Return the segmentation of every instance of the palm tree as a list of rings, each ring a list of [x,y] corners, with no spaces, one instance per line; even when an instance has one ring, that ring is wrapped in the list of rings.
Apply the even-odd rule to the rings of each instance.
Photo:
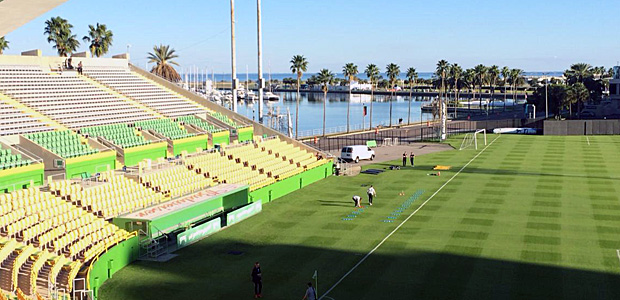
[[[308,63],[307,59],[302,55],[294,55],[290,61],[291,65],[290,69],[297,77],[297,85],[296,106],[296,110],[295,114],[296,118],[295,125],[295,139],[298,135],[299,105],[299,100],[300,96],[299,92],[300,88],[300,82],[303,72],[307,72]]]
[[[86,43],[90,43],[89,48],[92,55],[96,57],[100,57],[104,55],[108,52],[110,46],[112,46],[113,36],[112,31],[108,30],[106,25],[97,23],[96,26],[89,25],[89,30],[88,35],[83,37],[83,41]]]
[[[519,69],[512,69],[510,73],[510,80],[513,87],[514,85],[513,96],[513,111],[516,104],[516,101],[517,85],[520,85],[523,81],[523,70]]]
[[[171,48],[167,45],[160,44],[160,46],[155,45],[153,48],[153,53],[149,52],[148,55],[149,63],[156,63],[156,65],[152,68],[150,72],[159,76],[172,82],[178,82],[181,78],[177,72],[172,65],[180,66],[172,59],[179,57],[175,54],[175,50]]]
[[[400,74],[400,70],[399,66],[393,63],[391,63],[386,66],[386,75],[388,76],[391,90],[392,90],[392,97],[391,97],[389,102],[390,106],[389,114],[390,118],[389,122],[390,128],[392,125],[392,99],[394,92],[394,88],[396,80]]]
[[[585,103],[589,98],[589,92],[585,85],[581,82],[577,82],[570,85],[567,90],[565,100],[569,107],[570,114],[572,115],[572,104],[577,103],[579,111],[581,111],[581,103]]]
[[[6,37],[0,37],[0,55],[2,55],[4,50],[8,49],[9,47],[9,42],[4,38]]]
[[[594,71],[591,65],[584,63],[579,63],[571,65],[570,69],[565,71],[564,75],[567,79],[567,84],[573,84],[579,82],[584,83],[587,78],[592,76]]]
[[[474,98],[475,100],[475,87],[476,77],[474,69],[465,69],[464,80],[466,81],[467,85],[472,92],[472,98],[468,100],[468,113],[470,113],[471,109],[471,103]]]
[[[368,64],[366,67],[365,71],[364,71],[371,85],[371,98],[370,102],[369,123],[369,129],[372,128],[372,115],[373,111],[374,91],[374,87],[377,81],[377,78],[380,72],[378,68],[375,64]]]
[[[61,57],[65,57],[73,52],[78,48],[80,44],[75,35],[71,34],[71,30],[73,27],[67,20],[60,17],[53,17],[45,22],[46,26],[44,29],[44,34],[47,35],[47,39],[48,43],[54,43],[53,47]]]
[[[408,109],[408,116],[407,123],[410,124],[411,110],[412,95],[413,87],[414,87],[418,77],[418,74],[416,69],[412,67],[409,67],[406,72],[407,79],[409,83],[410,87],[410,93]],[[422,122],[422,120],[419,121]]]
[[[479,104],[479,109],[482,110],[482,86],[486,80],[487,74],[487,67],[481,64],[478,65],[474,67],[474,72],[476,75],[476,80],[479,86],[479,97],[480,95]]]
[[[506,103],[507,99],[506,86],[508,82],[508,80],[510,76],[510,68],[509,68],[506,66],[504,66],[501,70],[502,81],[504,98],[503,109],[505,112],[506,108]]]
[[[357,76],[358,72],[358,66],[353,63],[347,63],[343,68],[343,73],[348,82],[349,86],[349,99],[347,103],[347,132],[349,132],[350,118],[350,113],[351,91],[351,83],[353,79]]]
[[[327,100],[326,96],[328,91],[329,85],[333,82],[334,78],[334,74],[327,69],[321,69],[318,74],[317,76],[317,80],[321,85],[322,83],[322,88],[324,93],[323,110],[323,136],[325,136],[326,116],[326,104]]]
[[[457,110],[459,102],[459,94],[460,90],[459,81],[463,75],[463,70],[459,65],[455,63],[450,68],[450,77],[454,80],[455,96],[455,105],[454,109],[455,117],[457,116]]]
[[[437,63],[436,70],[436,74],[439,78],[441,83],[440,98],[439,102],[440,126],[440,130],[441,134],[440,138],[441,140],[445,139],[445,122],[447,117],[446,115],[447,109],[445,101],[445,95],[446,91],[445,84],[446,77],[450,69],[450,65],[447,61],[442,59]]]
[[[491,99],[490,97],[491,105],[491,110],[493,111],[495,85],[498,79],[499,79],[500,71],[499,67],[496,65],[492,65],[487,71],[488,81],[490,85],[491,91]],[[488,111],[488,107],[487,105],[487,109]]]

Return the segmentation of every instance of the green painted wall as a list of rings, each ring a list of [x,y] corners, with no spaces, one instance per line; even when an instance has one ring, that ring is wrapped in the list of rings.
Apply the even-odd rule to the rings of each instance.
[[[253,127],[249,126],[251,127],[246,127],[238,129],[238,140],[239,142],[250,141],[253,139]]]
[[[167,143],[157,143],[156,147],[149,145],[134,147],[124,150],[124,162],[125,166],[135,166],[141,161],[145,159],[150,159],[155,161],[161,157],[165,158],[167,155]]]
[[[200,203],[168,215],[152,220],[149,224],[152,236],[158,230],[169,232],[174,230],[191,220],[198,218],[203,218],[208,217],[229,209],[247,204],[248,203],[248,188],[244,188],[236,192],[212,199],[212,200]],[[123,224],[120,228],[126,228]]]
[[[251,202],[261,200],[265,203],[276,199],[310,184],[325,178],[332,174],[332,169],[333,163],[329,161],[329,163],[306,171],[302,173],[285,179],[251,192],[249,196]]]
[[[22,189],[24,185],[30,185],[30,181],[32,180],[35,186],[42,185],[44,180],[44,167],[43,163],[39,163],[22,167],[14,168],[0,171],[0,193],[5,192],[13,192],[11,191]]]
[[[230,132],[228,131],[220,131],[222,132],[213,133],[212,136],[212,140],[213,146],[218,145],[228,145],[230,142]]]
[[[196,140],[182,141],[184,140],[174,140],[173,143],[173,155],[175,156],[180,155],[182,151],[186,151],[189,153],[194,153],[196,152],[196,148],[207,149],[208,149],[208,136],[204,136],[204,138]]]
[[[67,159],[65,161],[65,171],[67,179],[78,177],[80,177],[82,173],[86,172],[93,174],[100,172],[106,171],[108,164],[110,169],[116,169],[116,151],[109,151],[100,153],[73,158]]]
[[[99,256],[97,260],[93,262],[92,267],[88,274],[88,283],[89,287],[93,292],[95,299],[97,299],[99,290],[102,284],[115,273],[137,259],[139,255],[139,240],[137,236],[135,236],[114,246]]]

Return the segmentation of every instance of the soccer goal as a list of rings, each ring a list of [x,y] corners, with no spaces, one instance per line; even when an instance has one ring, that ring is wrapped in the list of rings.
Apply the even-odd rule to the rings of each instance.
[[[478,150],[479,135],[481,132],[483,136],[484,145],[487,145],[486,129],[479,129],[481,130],[477,130],[473,133],[467,133],[463,139],[462,143],[459,150],[463,150],[465,149],[472,148],[472,147],[476,150]]]

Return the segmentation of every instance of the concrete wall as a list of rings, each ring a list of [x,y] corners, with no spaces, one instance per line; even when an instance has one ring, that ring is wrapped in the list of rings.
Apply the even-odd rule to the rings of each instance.
[[[30,54],[25,56],[15,55],[0,55],[0,65],[36,65],[44,68],[55,68],[59,65],[63,64],[66,58],[67,57],[45,56],[31,56]],[[119,58],[118,59],[112,58],[98,58],[74,57],[73,64],[75,67],[81,60],[84,67],[93,66],[103,66],[126,67],[128,66],[128,60]],[[27,53],[33,53],[39,50],[32,50]]]
[[[564,120],[560,121],[554,120],[546,120],[544,123],[544,135],[615,135],[620,134],[620,120]]]

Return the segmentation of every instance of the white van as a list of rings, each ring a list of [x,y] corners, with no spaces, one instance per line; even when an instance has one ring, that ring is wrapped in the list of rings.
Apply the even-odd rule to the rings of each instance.
[[[341,158],[346,160],[358,162],[363,159],[368,159],[373,160],[375,156],[375,151],[364,145],[355,145],[353,146],[347,146],[342,148],[341,153]]]

